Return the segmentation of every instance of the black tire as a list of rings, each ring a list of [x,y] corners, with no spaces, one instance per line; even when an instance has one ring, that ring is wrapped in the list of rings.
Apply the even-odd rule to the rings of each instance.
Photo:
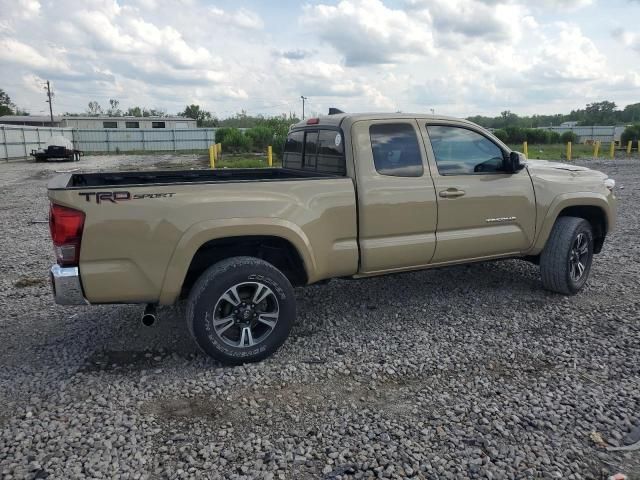
[[[296,307],[294,291],[288,279],[274,266],[260,259],[252,257],[233,257],[214,264],[201,275],[192,288],[188,298],[186,318],[189,329],[195,341],[202,351],[225,364],[239,364],[259,361],[275,353],[288,337],[296,316]],[[259,292],[266,295],[265,299],[253,304]],[[229,322],[220,324],[227,318],[232,318]]]
[[[567,295],[574,295],[582,289],[588,279],[593,257],[593,233],[590,223],[582,218],[572,217],[560,217],[556,221],[545,246],[540,256],[540,266],[542,282],[545,289]],[[580,269],[576,262],[583,266],[582,273],[578,276]],[[585,240],[587,245],[579,244],[581,238]],[[584,252],[577,257],[576,254],[580,252]]]

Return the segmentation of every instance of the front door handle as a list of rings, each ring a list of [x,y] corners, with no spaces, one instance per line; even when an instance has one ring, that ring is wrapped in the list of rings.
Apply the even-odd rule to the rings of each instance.
[[[444,190],[439,192],[439,196],[445,198],[455,198],[459,197],[464,196],[466,192],[463,190],[456,189],[454,188],[449,188],[451,189]]]

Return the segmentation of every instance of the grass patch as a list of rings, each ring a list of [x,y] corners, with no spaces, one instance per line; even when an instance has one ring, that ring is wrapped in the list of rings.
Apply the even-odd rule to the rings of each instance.
[[[218,159],[215,164],[216,168],[263,168],[268,167],[267,156],[246,154],[233,155],[229,154],[223,154],[222,158]],[[273,167],[280,167],[282,162],[274,156],[273,161]]]

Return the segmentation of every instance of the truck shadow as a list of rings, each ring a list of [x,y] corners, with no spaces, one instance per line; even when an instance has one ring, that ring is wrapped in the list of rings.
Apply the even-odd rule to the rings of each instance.
[[[525,262],[509,261],[471,264],[434,270],[398,274],[355,281],[335,280],[327,284],[296,289],[298,308],[298,320],[294,327],[289,341],[294,342],[299,338],[316,335],[321,343],[327,332],[335,327],[348,328],[364,322],[372,334],[384,326],[384,321],[370,321],[374,316],[385,317],[397,309],[424,309],[424,317],[447,309],[449,304],[465,304],[471,309],[488,305],[497,316],[502,305],[513,308],[513,301],[526,291],[528,308],[549,301],[551,296],[541,288],[536,267]],[[115,321],[111,323],[114,328],[103,341],[103,346],[90,354],[83,369],[89,371],[101,370],[106,371],[154,369],[162,368],[169,359],[171,364],[190,363],[195,359],[205,362],[204,366],[208,368],[219,365],[201,353],[192,340],[184,319],[185,306],[183,302],[171,307],[161,307],[158,311],[158,322],[152,327],[144,327],[140,321],[143,306],[111,306],[107,315]]]

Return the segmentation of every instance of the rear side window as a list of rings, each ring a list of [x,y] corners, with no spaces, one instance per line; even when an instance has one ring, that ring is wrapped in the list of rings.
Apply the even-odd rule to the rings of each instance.
[[[285,145],[283,156],[283,165],[285,168],[298,169],[302,169],[302,157],[304,142],[304,131],[298,131],[296,132],[292,132],[287,138]]]
[[[405,177],[418,177],[423,175],[423,166],[416,132],[413,125],[402,123],[394,124],[379,124],[371,125],[369,130],[375,168],[377,172],[383,175]]]
[[[307,131],[305,135],[304,160],[304,168],[310,170],[316,170],[317,162],[318,140],[318,131]]]
[[[290,133],[286,141],[283,159],[284,168],[299,169],[341,175],[346,175],[346,165],[344,153],[344,144],[341,133],[336,130],[321,129],[315,130],[297,131]]]
[[[320,130],[318,140],[317,167],[317,171],[342,175],[346,175],[346,166],[344,152],[344,143],[340,132],[333,130]]]

